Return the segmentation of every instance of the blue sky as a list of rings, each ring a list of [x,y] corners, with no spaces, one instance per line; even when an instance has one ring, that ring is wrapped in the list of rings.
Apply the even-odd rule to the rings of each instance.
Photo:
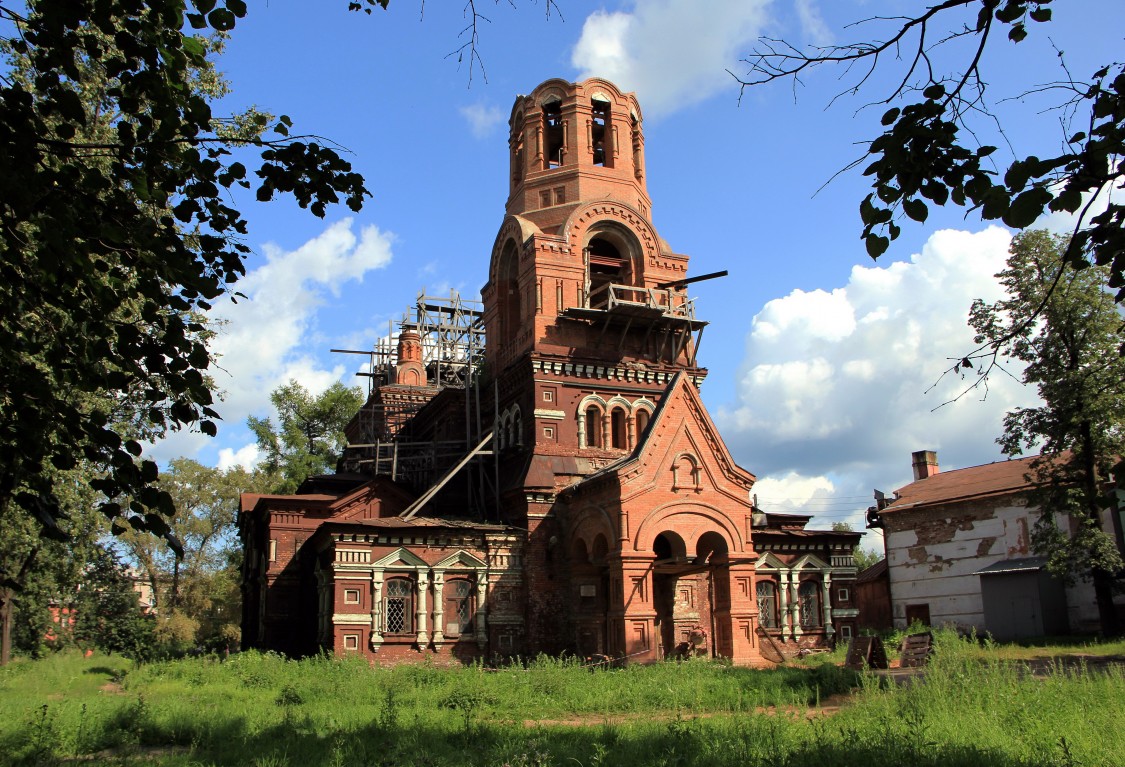
[[[854,170],[826,183],[876,135],[882,107],[860,108],[887,95],[887,80],[877,75],[858,98],[831,99],[853,81],[830,69],[809,73],[798,88],[785,81],[740,93],[733,79],[760,35],[819,45],[865,39],[872,33],[845,26],[862,18],[910,13],[924,3],[889,0],[637,0],[597,3],[560,0],[547,15],[543,0],[477,4],[489,19],[480,29],[483,68],[453,56],[466,22],[459,3],[396,1],[370,16],[346,12],[346,4],[275,0],[251,7],[219,63],[234,89],[217,111],[234,111],[252,105],[293,118],[296,132],[322,135],[346,149],[374,195],[360,214],[334,209],[321,221],[287,201],[239,200],[250,222],[248,276],[238,287],[250,300],[218,307],[223,422],[217,440],[183,433],[155,448],[159,458],[187,455],[221,466],[254,460],[246,416],[270,414],[268,392],[292,377],[317,391],[337,380],[358,384],[356,358],[329,354],[329,348],[368,349],[422,289],[478,297],[507,193],[507,120],[513,99],[549,77],[604,76],[637,93],[644,113],[648,180],[655,226],[676,252],[690,254],[692,275],[727,269],[731,276],[694,285],[698,314],[709,321],[699,360],[711,370],[702,393],[737,460],[759,477],[758,500],[765,509],[818,512],[823,524],[849,518],[858,528],[874,487],[889,491],[910,481],[910,451],[934,448],[944,470],[1002,459],[994,442],[1006,408],[1034,402],[1034,393],[997,378],[985,402],[975,395],[933,411],[958,390],[950,379],[926,393],[948,363],[972,348],[965,321],[972,298],[998,298],[993,275],[1003,264],[1010,233],[954,209],[938,210],[924,226],[905,222],[902,236],[876,265],[864,253],[857,210],[867,186]],[[983,63],[992,107],[1004,117],[1005,142],[997,157],[1058,150],[1063,129],[1043,98],[1019,98],[1024,89],[1062,77],[1055,46],[1076,78],[1122,56],[1125,5],[1117,0],[1056,3],[1054,23],[1034,26],[1019,47],[998,38]],[[951,44],[946,68],[964,60]]]

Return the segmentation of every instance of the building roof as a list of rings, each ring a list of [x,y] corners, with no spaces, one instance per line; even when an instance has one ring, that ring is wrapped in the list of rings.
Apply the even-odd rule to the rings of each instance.
[[[1042,556],[1031,556],[998,561],[976,572],[976,575],[1008,574],[1013,573],[1036,571],[1044,569],[1047,564],[1047,558]]]
[[[884,514],[977,498],[1015,493],[1027,490],[1035,484],[1026,478],[1031,471],[1031,464],[1038,456],[997,462],[979,466],[941,472],[909,484],[896,491],[896,498],[879,513]]]
[[[887,560],[883,558],[858,573],[855,581],[857,584],[871,582],[875,581],[882,577],[886,576],[888,567]]]

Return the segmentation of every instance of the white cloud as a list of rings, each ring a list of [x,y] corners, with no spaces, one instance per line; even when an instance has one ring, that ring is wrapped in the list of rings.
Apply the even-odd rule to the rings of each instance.
[[[820,12],[815,0],[795,0],[795,7],[802,32],[802,38],[804,42],[817,46],[824,46],[830,44],[833,37]]]
[[[479,103],[461,107],[459,111],[469,124],[471,132],[475,138],[482,139],[489,137],[497,126],[505,121],[505,112],[495,105],[489,106]]]
[[[261,458],[260,451],[256,444],[247,444],[236,451],[230,448],[220,448],[217,466],[219,470],[225,472],[239,465],[247,470],[252,470],[257,464]]]
[[[263,247],[266,263],[250,271],[234,287],[247,298],[219,301],[209,316],[219,331],[209,346],[218,361],[211,371],[222,398],[214,408],[221,414],[220,436],[241,426],[249,415],[271,414],[270,392],[293,378],[316,394],[336,382],[353,372],[342,363],[325,368],[309,345],[315,332],[317,312],[329,296],[338,296],[344,283],[362,282],[366,273],[385,267],[391,262],[393,235],[368,225],[356,235],[350,217],[331,224],[320,234],[290,252],[270,243]],[[182,431],[155,445],[151,453],[160,461],[179,455],[194,455],[214,442],[196,432]],[[245,447],[235,452],[228,448],[220,450],[219,461],[241,462],[247,455]]]
[[[735,82],[727,72],[748,50],[767,22],[770,0],[635,0],[631,11],[613,12],[598,10],[586,17],[581,35],[572,52],[571,63],[581,71],[580,79],[592,76],[606,77],[626,90],[634,90],[649,113],[668,113],[679,107],[703,100],[723,88],[735,88]]]
[[[768,303],[754,319],[746,340],[746,355],[738,377],[738,403],[719,410],[718,421],[738,460],[761,478],[754,491],[789,500],[789,508],[859,521],[875,486],[888,492],[910,481],[910,452],[923,449],[937,450],[945,469],[1002,459],[994,440],[1001,433],[1003,414],[1013,406],[1035,403],[1036,394],[1002,374],[994,374],[986,401],[974,392],[934,411],[973,379],[948,376],[931,393],[925,393],[951,364],[974,347],[967,323],[968,308],[976,297],[992,302],[1001,296],[995,276],[1007,259],[1010,234],[998,226],[975,233],[947,230],[936,232],[911,260],[882,267],[854,267],[847,285],[832,290],[796,291]]]

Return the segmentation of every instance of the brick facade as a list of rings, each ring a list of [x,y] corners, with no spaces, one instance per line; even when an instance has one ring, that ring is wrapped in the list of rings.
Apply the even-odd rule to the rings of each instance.
[[[577,83],[551,79],[515,101],[510,122],[511,181],[504,219],[492,248],[480,317],[485,339],[481,377],[465,388],[445,388],[419,357],[419,335],[406,323],[401,329],[394,379],[382,381],[349,429],[348,473],[309,481],[298,496],[244,496],[241,526],[246,548],[244,642],[291,652],[359,652],[381,661],[472,658],[564,652],[622,657],[632,663],[703,654],[750,666],[766,663],[760,651],[752,474],[734,463],[697,390],[707,373],[695,360],[702,327],[684,287],[689,257],[674,253],[654,229],[645,180],[641,109],[635,98],[602,79]],[[464,461],[432,459],[426,472],[399,465],[398,445],[448,444],[461,433]],[[856,540],[827,535],[798,542],[823,552],[818,578],[844,567]],[[359,458],[362,440],[394,442],[393,458]],[[487,484],[495,499],[471,513],[468,497]],[[473,435],[475,413],[485,413],[489,428]]]

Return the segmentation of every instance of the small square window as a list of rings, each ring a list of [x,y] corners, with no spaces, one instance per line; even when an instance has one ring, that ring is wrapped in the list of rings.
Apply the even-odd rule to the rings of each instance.
[[[543,391],[543,401],[548,402],[553,402],[554,396],[553,398],[554,392],[549,390]]]
[[[353,589],[345,589],[344,594],[344,600],[345,604],[360,604],[360,594],[359,590]]]
[[[543,428],[543,434],[546,439],[554,439],[554,428],[549,426]]]
[[[359,650],[359,636],[354,634],[348,634],[344,636],[344,650]]]
[[[849,588],[838,588],[838,602],[848,602],[850,598]]]
[[[540,194],[540,207],[549,207],[551,204],[551,191],[542,191]]]
[[[845,624],[840,627],[840,639],[844,641],[850,641],[852,637],[852,628],[850,624]]]
[[[555,197],[555,204],[558,205],[565,204],[566,200],[566,192],[565,187],[558,187],[554,189]]]

